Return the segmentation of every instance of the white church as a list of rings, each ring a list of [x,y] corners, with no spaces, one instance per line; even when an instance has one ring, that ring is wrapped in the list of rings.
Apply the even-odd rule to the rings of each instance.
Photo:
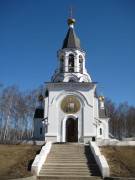
[[[41,94],[39,97],[38,105],[35,111],[34,120],[34,139],[41,140],[56,142],[82,142],[86,143],[89,141],[95,141],[98,139],[109,139],[109,131],[108,124],[109,118],[107,117],[106,110],[104,106],[104,98],[102,94],[98,98],[96,91],[97,83],[93,82],[85,67],[85,51],[81,49],[80,41],[76,34],[74,29],[75,21],[71,16],[68,20],[69,29],[67,34],[64,40],[62,47],[57,53],[58,61],[58,65],[53,76],[52,77],[51,82],[46,82],[46,89],[45,96]]]

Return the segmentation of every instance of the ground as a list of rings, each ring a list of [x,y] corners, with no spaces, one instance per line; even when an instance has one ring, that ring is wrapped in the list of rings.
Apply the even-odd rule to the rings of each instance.
[[[126,177],[135,177],[135,147],[131,147],[127,146],[129,147],[100,147],[100,149],[101,153],[105,156],[109,165],[111,172],[111,176]]]
[[[0,179],[4,180],[5,179],[9,179],[27,177],[32,176],[31,171],[31,165],[37,153],[38,154],[40,152],[41,146],[31,145],[4,145],[0,144]]]

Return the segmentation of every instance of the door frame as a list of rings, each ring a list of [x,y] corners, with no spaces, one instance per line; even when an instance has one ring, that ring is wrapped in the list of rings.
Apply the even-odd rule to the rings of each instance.
[[[78,142],[78,118],[75,119],[75,120],[72,118],[68,118],[66,122],[66,142]]]
[[[69,114],[71,115],[66,115],[63,119],[62,124],[62,128],[61,131],[62,129],[61,133],[62,131],[61,136],[62,137],[61,142],[66,142],[66,123],[67,119],[71,118],[75,120],[79,118],[75,115],[73,115]],[[79,124],[79,123],[78,122],[78,124]]]

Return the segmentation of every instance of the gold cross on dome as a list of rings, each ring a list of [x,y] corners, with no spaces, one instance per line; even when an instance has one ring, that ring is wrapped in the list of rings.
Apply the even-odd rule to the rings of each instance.
[[[71,6],[69,10],[70,16],[70,18],[72,18],[73,12],[73,7]]]
[[[100,88],[102,94],[102,91],[104,87],[101,85]]]

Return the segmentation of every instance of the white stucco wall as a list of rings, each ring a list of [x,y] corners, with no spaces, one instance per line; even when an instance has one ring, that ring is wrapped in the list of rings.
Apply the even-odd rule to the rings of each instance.
[[[48,103],[48,121],[49,125],[48,128],[48,132],[46,135],[47,139],[45,140],[49,140],[49,137],[54,140],[61,142],[65,142],[65,133],[66,120],[70,117],[74,118],[78,118],[78,140],[80,141],[84,138],[88,138],[96,135],[94,131],[94,123],[93,125],[95,113],[94,109],[95,103],[94,92],[96,85],[95,83],[83,84],[78,83],[76,84],[74,83],[69,85],[69,83],[65,84],[66,83],[47,83],[47,88],[49,92]],[[61,100],[68,95],[72,95],[76,97],[79,100],[81,105],[80,109],[77,113],[73,114],[68,114],[64,113],[61,109]],[[97,107],[97,101],[96,103],[96,109]]]

